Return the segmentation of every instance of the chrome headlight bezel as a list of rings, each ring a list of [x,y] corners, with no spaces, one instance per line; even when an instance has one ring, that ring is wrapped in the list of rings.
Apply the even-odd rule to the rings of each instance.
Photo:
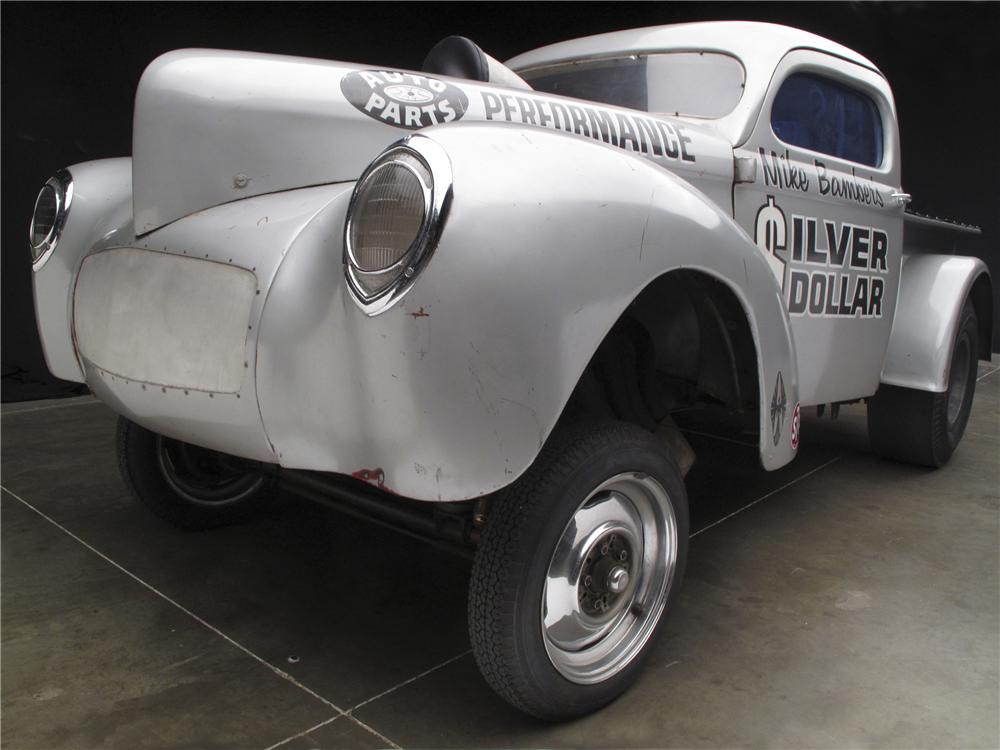
[[[345,224],[343,261],[348,287],[355,302],[370,317],[389,309],[410,290],[418,275],[427,264],[437,246],[451,200],[453,186],[451,164],[443,148],[425,135],[414,134],[390,146],[371,163],[356,183],[351,199]],[[423,222],[415,238],[399,260],[386,268],[375,270],[363,270],[355,255],[351,240],[358,211],[359,196],[368,180],[380,170],[392,164],[401,165],[416,175],[423,189],[424,211]],[[385,285],[374,292],[367,292],[360,282],[362,277],[372,277],[385,274],[389,277]],[[429,180],[400,156],[417,159],[426,171]]]
[[[29,227],[29,244],[32,255],[32,265],[36,268],[41,266],[53,252],[63,231],[68,214],[72,204],[74,189],[72,176],[68,170],[61,169],[42,186],[36,199]],[[53,190],[55,197],[55,213],[51,226],[45,236],[38,241],[34,241],[36,218],[39,202],[42,195],[47,190]]]

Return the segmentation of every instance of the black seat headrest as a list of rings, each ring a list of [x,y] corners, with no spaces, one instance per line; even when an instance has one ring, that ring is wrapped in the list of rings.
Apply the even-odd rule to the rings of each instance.
[[[482,50],[468,38],[460,36],[449,36],[437,43],[426,56],[422,66],[422,72],[485,82],[489,82],[490,78],[488,61]]]

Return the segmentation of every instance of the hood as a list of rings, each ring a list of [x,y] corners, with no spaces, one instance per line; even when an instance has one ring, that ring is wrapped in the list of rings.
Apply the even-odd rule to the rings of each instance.
[[[457,79],[329,61],[273,55],[212,50],[179,50],[162,56],[149,65],[140,82],[136,99],[133,146],[133,196],[136,233],[144,234],[191,213],[242,198],[308,186],[355,179],[382,149],[415,130],[458,121],[499,121],[566,131],[645,156],[693,181],[732,182],[732,145],[707,129],[673,119],[556,96]]]

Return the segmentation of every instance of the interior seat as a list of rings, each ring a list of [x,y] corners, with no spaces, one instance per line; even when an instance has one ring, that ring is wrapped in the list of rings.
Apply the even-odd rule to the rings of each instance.
[[[495,59],[488,55],[477,45],[468,38],[461,36],[450,36],[443,39],[432,48],[425,58],[421,70],[426,73],[470,80],[522,89],[531,90],[530,86],[514,72]]]
[[[438,42],[425,57],[422,67],[422,72],[484,82],[489,82],[489,69],[485,54],[474,42],[464,36],[449,36]]]

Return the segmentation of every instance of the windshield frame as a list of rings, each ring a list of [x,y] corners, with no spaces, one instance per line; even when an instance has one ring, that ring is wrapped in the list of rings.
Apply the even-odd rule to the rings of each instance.
[[[539,94],[565,97],[607,106],[621,107],[657,116],[678,117],[706,121],[720,120],[733,114],[739,107],[746,93],[747,69],[742,60],[732,52],[728,50],[705,48],[674,48],[667,50],[649,50],[630,52],[619,52],[568,59],[520,68],[515,71],[520,76]],[[729,58],[738,64],[742,75],[739,95],[727,111],[718,115],[708,115],[682,112],[639,109],[615,102],[600,101],[595,99],[586,99],[565,93],[556,93],[534,88],[529,77],[535,73],[557,69],[570,69],[575,66],[608,61],[636,61],[642,58],[671,56],[675,54],[690,54],[719,56]]]

